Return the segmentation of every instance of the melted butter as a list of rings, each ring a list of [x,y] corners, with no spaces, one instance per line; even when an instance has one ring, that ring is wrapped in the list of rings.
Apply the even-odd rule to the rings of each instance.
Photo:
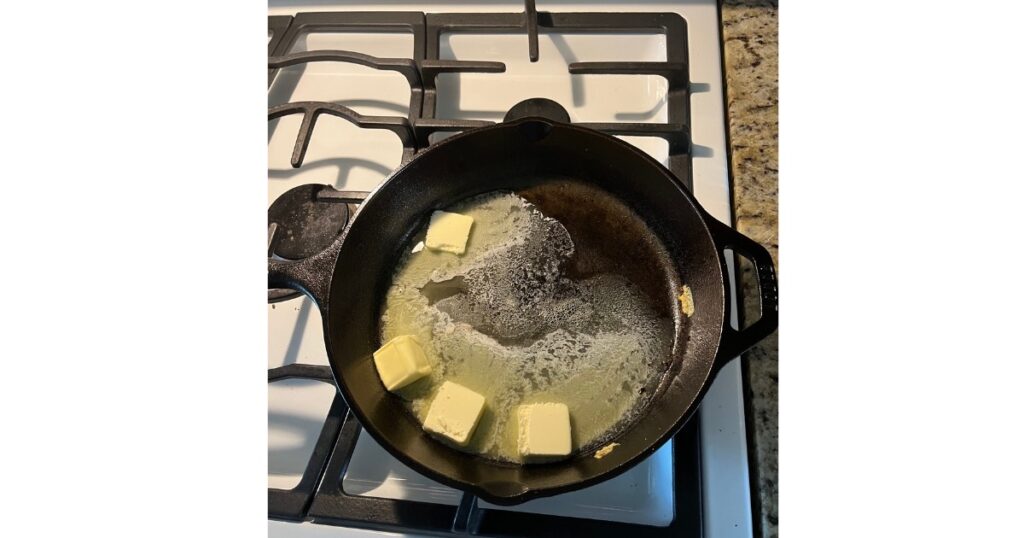
[[[404,333],[417,336],[433,369],[429,376],[399,391],[410,410],[422,423],[435,393],[444,381],[453,381],[486,397],[486,409],[469,444],[459,449],[499,460],[518,462],[516,408],[520,403],[563,402],[570,408],[573,450],[597,445],[627,423],[645,406],[670,358],[673,333],[672,319],[657,314],[640,289],[623,276],[606,273],[575,281],[565,276],[565,267],[576,251],[567,229],[522,198],[512,193],[489,193],[453,206],[445,210],[472,216],[475,221],[463,256],[426,249],[412,254],[410,247],[399,263],[386,297],[381,322],[383,342]],[[410,246],[423,239],[425,228],[413,235]]]

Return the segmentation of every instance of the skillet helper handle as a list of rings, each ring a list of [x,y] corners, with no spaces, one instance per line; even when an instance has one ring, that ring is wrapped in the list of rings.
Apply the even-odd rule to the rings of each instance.
[[[708,219],[717,250],[724,261],[725,249],[730,249],[751,261],[756,272],[758,282],[760,318],[745,329],[736,330],[731,327],[731,301],[726,296],[726,315],[720,347],[716,361],[719,368],[726,363],[752,347],[776,330],[778,326],[778,287],[774,263],[769,252],[763,246],[728,226],[709,216]],[[727,278],[730,288],[735,284]]]
[[[329,302],[330,285],[334,269],[342,243],[342,238],[338,237],[329,247],[314,255],[304,259],[296,261],[269,259],[268,264],[268,285],[270,289],[279,288],[295,289],[309,296],[316,304],[322,312],[326,313]]]

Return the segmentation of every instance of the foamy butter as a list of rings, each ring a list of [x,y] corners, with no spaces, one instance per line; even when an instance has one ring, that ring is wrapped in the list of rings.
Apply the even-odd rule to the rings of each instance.
[[[536,403],[561,402],[572,410],[572,450],[602,442],[644,406],[653,391],[645,390],[664,370],[672,348],[672,321],[658,317],[638,288],[619,275],[602,274],[577,282],[564,277],[564,267],[576,248],[565,227],[512,193],[489,193],[465,201],[445,210],[473,218],[473,230],[461,255],[429,249],[402,257],[386,296],[382,319],[382,342],[399,335],[413,335],[421,345],[430,367],[428,378],[397,391],[420,421],[425,422],[432,401],[446,380],[484,397],[487,406],[463,450],[506,461],[520,461],[517,431],[517,407]],[[423,239],[424,229],[413,237],[412,243]]]

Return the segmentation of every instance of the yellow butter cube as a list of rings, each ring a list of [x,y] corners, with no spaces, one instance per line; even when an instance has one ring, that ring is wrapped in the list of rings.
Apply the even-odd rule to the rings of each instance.
[[[518,440],[519,454],[525,457],[534,456],[564,456],[569,454],[571,450],[571,428],[568,407],[561,403],[537,403],[539,404],[521,405],[518,409]]]
[[[432,402],[423,426],[428,431],[442,436],[461,446],[467,445],[475,429],[484,410],[485,398],[481,395],[467,388],[447,380],[441,387]]]
[[[394,391],[402,388],[427,375],[431,372],[431,367],[422,349],[414,337],[410,335],[402,335],[391,339],[373,354],[375,366],[380,377],[387,390]]]
[[[431,216],[425,240],[426,248],[457,254],[463,254],[468,240],[473,222],[473,218],[469,216],[441,211],[435,211]]]

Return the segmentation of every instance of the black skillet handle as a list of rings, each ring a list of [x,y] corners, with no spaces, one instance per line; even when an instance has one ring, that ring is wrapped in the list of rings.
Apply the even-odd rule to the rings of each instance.
[[[749,327],[737,331],[730,326],[731,309],[729,297],[726,297],[726,316],[719,350],[716,360],[716,369],[755,345],[776,330],[778,325],[778,287],[774,264],[770,254],[763,246],[712,217],[708,216],[707,221],[719,254],[724,259],[726,249],[730,249],[749,260],[753,263],[758,278],[760,318]]]
[[[268,263],[268,281],[269,289],[280,288],[294,289],[308,295],[316,304],[325,316],[328,310],[330,286],[334,268],[344,237],[339,237],[326,249],[308,258],[296,261],[290,261],[270,259]]]

